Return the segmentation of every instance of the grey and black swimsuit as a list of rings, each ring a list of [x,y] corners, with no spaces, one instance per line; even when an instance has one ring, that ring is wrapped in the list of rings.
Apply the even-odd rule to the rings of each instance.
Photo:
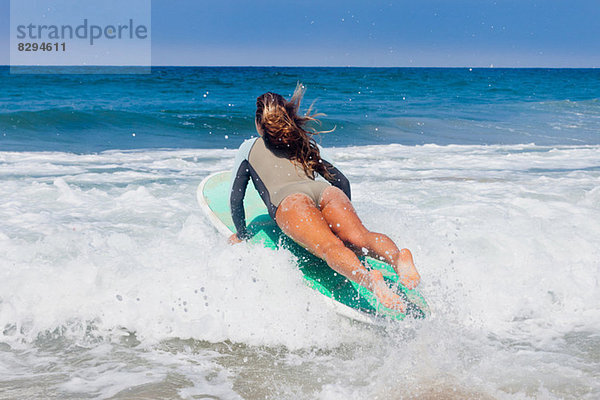
[[[307,195],[314,201],[316,206],[319,207],[321,196],[325,188],[332,185],[338,187],[350,198],[350,185],[348,179],[336,168],[322,156],[322,161],[332,176],[329,182],[315,180],[307,175],[302,167],[296,164],[286,156],[268,148],[262,138],[258,137],[245,141],[240,147],[236,156],[232,176],[230,198],[231,215],[240,239],[246,239],[248,235],[246,228],[245,214],[243,202],[248,181],[251,179],[267,208],[270,216],[275,219],[277,208],[282,201],[288,196],[295,193],[303,193]]]

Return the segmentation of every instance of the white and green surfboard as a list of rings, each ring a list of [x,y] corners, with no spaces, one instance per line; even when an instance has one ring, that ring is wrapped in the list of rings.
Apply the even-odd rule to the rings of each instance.
[[[408,305],[406,314],[395,310],[388,309],[378,302],[372,293],[363,287],[347,279],[330,268],[325,261],[313,255],[285,235],[270,217],[265,206],[253,185],[249,184],[247,188],[244,203],[248,230],[251,235],[250,243],[274,249],[286,248],[296,257],[298,266],[308,286],[323,295],[323,299],[339,313],[355,320],[372,323],[381,318],[403,320],[408,314],[415,318],[423,318],[430,312],[426,302],[418,290],[409,290],[399,283],[397,276],[389,264],[369,257],[361,257],[361,261],[369,268],[380,270],[388,283],[404,300]],[[198,203],[217,230],[225,236],[231,235],[235,230],[229,207],[230,172],[218,172],[207,177],[200,184],[197,191]]]

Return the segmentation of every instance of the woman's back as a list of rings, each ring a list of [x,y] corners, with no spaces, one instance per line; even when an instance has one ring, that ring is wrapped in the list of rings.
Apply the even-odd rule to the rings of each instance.
[[[263,139],[259,137],[255,141],[249,153],[248,160],[256,172],[263,182],[270,195],[271,202],[277,207],[290,191],[285,189],[296,184],[306,184],[310,185],[315,184],[320,185],[325,183],[315,182],[312,178],[308,176],[303,168],[291,160],[288,155],[283,153],[282,151],[272,150],[267,147]]]

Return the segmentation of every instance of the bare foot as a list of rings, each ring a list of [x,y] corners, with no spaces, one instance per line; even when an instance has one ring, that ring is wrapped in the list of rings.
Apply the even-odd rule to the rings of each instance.
[[[371,289],[373,293],[379,302],[383,304],[387,308],[400,311],[404,313],[406,310],[406,305],[397,294],[394,293],[387,285],[384,280],[381,271],[373,270],[369,272],[369,277],[371,281]]]
[[[402,249],[399,254],[399,257],[395,269],[400,281],[405,287],[409,289],[413,289],[419,284],[420,280],[420,276],[416,269],[411,252],[407,249]]]

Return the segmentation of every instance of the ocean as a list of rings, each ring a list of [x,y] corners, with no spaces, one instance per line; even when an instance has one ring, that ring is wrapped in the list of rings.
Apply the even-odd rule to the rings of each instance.
[[[600,388],[600,69],[155,67],[149,75],[81,74],[11,75],[7,66],[0,69],[0,399],[598,399]],[[255,98],[268,90],[289,96],[299,81],[307,87],[303,111],[314,101],[325,132],[317,138],[351,182],[354,206],[367,228],[388,234],[399,246],[411,249],[422,278],[420,289],[434,311],[428,319],[366,326],[337,315],[306,287],[288,252],[225,243],[195,202],[196,186],[211,173],[232,168],[236,147],[253,135]]]

